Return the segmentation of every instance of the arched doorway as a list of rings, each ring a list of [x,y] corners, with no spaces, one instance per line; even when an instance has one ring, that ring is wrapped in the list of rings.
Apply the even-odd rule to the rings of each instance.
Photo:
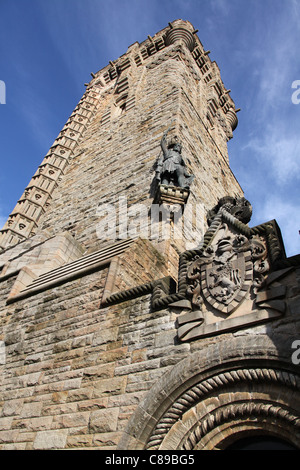
[[[243,445],[254,446],[259,436],[263,437],[265,445],[285,444],[300,449],[300,382],[299,371],[293,364],[278,357],[276,349],[262,342],[259,349],[257,338],[248,338],[248,352],[242,339],[234,338],[230,342],[225,341],[216,345],[210,345],[184,359],[154,385],[134,414],[119,444],[119,449],[178,450],[234,450],[234,446]]]

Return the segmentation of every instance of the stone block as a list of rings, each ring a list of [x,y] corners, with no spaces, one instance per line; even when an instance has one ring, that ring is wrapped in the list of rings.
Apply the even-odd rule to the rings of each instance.
[[[102,448],[104,447],[109,448],[116,448],[117,445],[123,433],[119,432],[110,432],[108,433],[95,433],[93,436],[93,442],[94,446]]]
[[[88,424],[89,420],[89,412],[79,412],[62,414],[61,412],[58,412],[56,416],[53,417],[52,428],[86,428]]]
[[[66,448],[73,448],[77,449],[78,448],[83,449],[88,448],[93,446],[93,435],[85,435],[79,434],[81,435],[69,435],[67,439]]]
[[[96,346],[104,344],[106,344],[109,342],[116,341],[118,336],[118,327],[115,327],[107,329],[95,333],[93,341],[93,345]]]
[[[20,417],[23,418],[38,417],[42,414],[41,413],[43,406],[43,402],[33,402],[29,403],[25,403],[22,408],[22,410],[20,414]]]
[[[66,446],[68,431],[66,430],[49,430],[45,431],[41,431],[37,432],[36,437],[33,444],[33,449],[38,450],[55,450],[64,449]]]
[[[95,433],[104,433],[113,432],[117,430],[118,417],[119,413],[119,408],[109,408],[102,410],[98,410],[91,413],[90,418],[89,426],[90,432]]]
[[[23,399],[11,399],[13,400],[8,400],[4,402],[2,409],[2,415],[4,416],[8,416],[19,415],[20,412],[23,406]]]
[[[99,398],[111,395],[116,395],[122,393],[124,393],[126,385],[126,381],[127,381],[126,377],[113,377],[115,378],[107,379],[103,379],[99,381],[94,382],[94,385],[93,398]]]

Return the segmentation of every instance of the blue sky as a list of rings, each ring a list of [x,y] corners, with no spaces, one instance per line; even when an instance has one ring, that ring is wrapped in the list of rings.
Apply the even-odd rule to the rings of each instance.
[[[189,20],[198,31],[198,35],[205,48],[211,51],[210,57],[218,63],[225,86],[232,90],[231,95],[240,111],[238,127],[228,145],[231,167],[253,207],[251,227],[275,218],[281,228],[288,257],[300,252],[299,188],[300,170],[300,104],[292,103],[293,82],[300,79],[300,0],[0,0],[0,80],[6,84],[6,104],[0,104],[0,225],[2,226],[50,147],[85,91],[84,83],[91,81],[90,73],[98,71],[127,51],[128,46],[137,41],[141,42],[166,26],[169,22],[179,18]]]

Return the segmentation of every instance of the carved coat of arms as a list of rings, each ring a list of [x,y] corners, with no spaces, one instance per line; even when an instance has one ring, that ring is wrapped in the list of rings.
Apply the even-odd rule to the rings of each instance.
[[[200,279],[202,292],[207,301],[215,308],[225,313],[231,313],[241,301],[248,291],[252,280],[252,270],[250,244],[246,237],[239,235],[233,236],[229,235],[219,240],[213,253],[211,261],[202,265]]]
[[[197,257],[187,270],[188,288],[187,293],[192,296],[192,304],[201,309],[201,305],[205,299],[213,308],[225,314],[229,314],[234,311],[245,297],[253,283],[254,265],[254,250],[255,252],[255,257],[259,257],[262,262],[266,253],[266,251],[262,241],[256,240],[254,243],[243,235],[230,233],[226,224],[223,227],[224,236],[218,239],[215,244],[207,248],[201,256]],[[264,270],[261,266],[261,271],[267,271],[267,263],[264,259]]]
[[[192,304],[200,309],[204,299],[214,308],[225,314],[232,313],[239,305],[249,291],[255,277],[256,286],[263,282],[263,278],[262,274],[268,271],[268,261],[265,259],[266,255],[266,251],[263,241],[256,239],[249,241],[244,235],[236,234],[229,234],[219,239],[215,245],[211,246],[189,266],[187,273],[187,278],[189,283],[187,292],[192,296]],[[224,225],[224,229],[228,231],[227,225]]]
[[[186,341],[191,339],[237,328],[273,318],[284,313],[285,307],[285,286],[273,288],[272,283],[285,275],[289,270],[284,269],[271,274],[265,227],[261,230],[251,230],[238,215],[246,213],[244,199],[233,204],[231,200],[224,203],[216,213],[211,214],[216,228],[211,231],[210,241],[205,248],[197,250],[188,264],[186,274],[186,299],[174,304],[173,308],[182,308],[181,315],[178,319],[178,336],[180,340]]]

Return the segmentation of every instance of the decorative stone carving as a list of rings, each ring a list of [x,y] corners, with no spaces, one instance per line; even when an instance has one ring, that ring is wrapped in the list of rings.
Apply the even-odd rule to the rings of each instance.
[[[273,253],[269,253],[266,232],[253,231],[244,223],[249,221],[251,216],[251,204],[243,198],[237,199],[226,197],[219,201],[219,204],[207,215],[211,226],[204,238],[210,236],[210,242],[201,250],[196,250],[186,268],[186,298],[174,303],[169,306],[180,311],[181,315],[177,318],[178,328],[178,336],[181,341],[186,341],[250,325],[283,315],[285,311],[285,305],[286,285],[279,283],[292,268],[290,267],[279,270],[272,270],[271,258]],[[274,239],[269,235],[269,242]]]
[[[261,400],[255,402],[249,398],[245,400],[246,394],[244,394],[244,400],[233,403],[226,403],[225,407],[219,406],[217,397],[212,406],[211,395],[215,396],[222,395],[224,401],[225,394],[229,387],[231,393],[227,398],[232,398],[235,388],[240,390],[243,384],[247,384],[249,390],[250,386],[253,393],[258,383],[270,393],[270,389],[280,386],[284,388],[289,387],[298,392],[300,387],[299,375],[292,372],[288,373],[277,368],[245,367],[217,373],[209,377],[205,378],[178,397],[160,418],[148,441],[146,448],[151,451],[161,449],[168,433],[172,434],[172,428],[176,429],[176,423],[184,421],[184,415],[196,407],[199,402],[205,403],[206,399],[209,404],[210,413],[193,426],[191,421],[181,428],[183,438],[179,450],[192,450],[210,431],[226,421],[246,420],[255,416],[255,422],[265,423],[267,419],[276,421],[285,420],[282,424],[291,431],[299,432],[300,426],[299,412],[295,412],[293,408],[287,409],[280,404],[274,404],[269,401],[265,402]],[[191,427],[187,433],[189,423]]]
[[[233,132],[237,127],[238,125],[238,119],[235,110],[232,108],[230,108],[226,113],[226,118]]]
[[[170,127],[163,135],[161,141],[161,145],[162,153],[158,159],[156,167],[156,177],[157,181],[164,185],[168,185],[175,186],[183,188],[189,188],[195,176],[188,174],[185,163],[182,157],[181,153],[182,149],[182,145],[178,142],[176,137],[175,142],[168,144],[166,137]]]
[[[249,201],[243,197],[239,198],[235,198],[230,196],[226,196],[221,198],[216,206],[208,212],[207,217],[208,224],[210,225],[215,217],[218,213],[220,209],[225,210],[232,215],[237,219],[245,224],[246,224],[250,221],[252,214],[252,207]]]
[[[193,34],[185,28],[181,27],[172,27],[171,25],[171,27],[167,33],[165,38],[165,42],[167,46],[173,44],[177,41],[183,41],[187,48],[192,52],[195,46],[195,40]]]
[[[184,206],[189,196],[189,190],[184,188],[174,187],[176,186],[163,185],[159,184],[154,199],[154,204],[162,204],[175,205]]]
[[[190,264],[187,272],[188,286],[187,291],[189,295],[192,295],[192,304],[200,309],[204,299],[214,308],[226,314],[231,313],[245,296],[249,289],[252,277],[253,266],[251,260],[251,245],[249,241],[245,236],[238,234],[231,234],[226,224],[224,224],[223,229],[225,233],[213,246],[209,246],[202,256],[196,258],[194,262]],[[199,296],[202,289],[203,297]]]

